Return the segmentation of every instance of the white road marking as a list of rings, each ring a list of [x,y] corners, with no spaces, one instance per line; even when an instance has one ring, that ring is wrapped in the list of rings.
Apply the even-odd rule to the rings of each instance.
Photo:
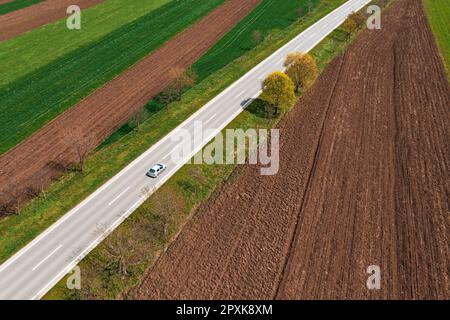
[[[162,160],[164,161],[165,160],[170,156],[174,153],[173,152],[178,148],[174,148],[172,151],[172,152],[169,153],[164,156]]]
[[[63,246],[61,245],[59,245],[56,249],[51,252],[51,253],[35,266],[32,270],[33,271],[39,267],[41,265],[57,251]]]
[[[240,97],[245,94],[246,94],[247,90],[246,89],[242,91],[235,97]]]
[[[129,187],[128,187],[123,191],[115,198],[107,205],[109,206],[111,205],[116,201],[126,192],[131,188]]]
[[[205,121],[204,120],[204,124],[208,123],[209,122],[215,118],[217,116],[215,115],[214,115],[210,117]]]

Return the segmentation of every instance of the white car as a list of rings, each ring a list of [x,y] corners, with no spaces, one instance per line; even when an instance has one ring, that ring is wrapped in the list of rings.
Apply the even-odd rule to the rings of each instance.
[[[146,175],[153,178],[157,178],[159,175],[160,174],[166,169],[166,165],[162,164],[163,163],[159,163],[152,166],[152,167],[147,173]]]

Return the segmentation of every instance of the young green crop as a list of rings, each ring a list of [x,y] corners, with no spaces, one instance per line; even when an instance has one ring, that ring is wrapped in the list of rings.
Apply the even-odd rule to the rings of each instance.
[[[15,1],[8,2],[0,5],[0,15],[3,15],[32,5],[44,1],[42,0],[13,0]]]
[[[111,32],[174,0],[109,0],[81,11],[81,31],[68,30],[66,26],[66,18],[43,26],[9,40],[0,42],[0,67],[2,71],[0,79],[0,88],[13,82],[63,56],[81,47],[99,39]],[[8,3],[0,6],[0,11],[3,6],[10,5]],[[10,4],[20,1],[16,0]]]

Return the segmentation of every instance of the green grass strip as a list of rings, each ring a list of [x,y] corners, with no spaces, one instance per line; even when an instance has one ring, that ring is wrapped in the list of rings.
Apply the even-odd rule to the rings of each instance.
[[[449,70],[450,72],[450,37],[449,39],[450,31],[450,2],[447,0],[424,0],[424,5],[427,16],[441,52],[443,59],[445,63],[449,81],[450,81]]]

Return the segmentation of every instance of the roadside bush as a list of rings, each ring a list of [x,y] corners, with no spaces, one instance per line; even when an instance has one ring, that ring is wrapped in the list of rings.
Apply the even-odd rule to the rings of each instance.
[[[363,13],[359,11],[359,12],[352,12],[344,22],[341,27],[347,34],[347,39],[349,39],[352,34],[354,34],[360,30],[363,29],[366,23],[367,18]]]
[[[348,40],[351,36],[351,35],[356,33],[358,29],[358,27],[355,21],[349,17],[344,21],[344,22],[341,27],[346,33],[347,34],[347,38]]]
[[[351,14],[350,14],[349,18],[354,21],[357,27],[357,30],[361,30],[365,25],[367,20],[366,16],[361,12],[359,10],[358,12],[354,12]]]

